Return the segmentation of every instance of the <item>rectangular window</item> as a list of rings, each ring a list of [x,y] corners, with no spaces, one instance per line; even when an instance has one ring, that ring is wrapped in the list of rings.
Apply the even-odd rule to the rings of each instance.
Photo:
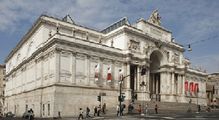
[[[50,116],[50,104],[48,104],[48,116]]]

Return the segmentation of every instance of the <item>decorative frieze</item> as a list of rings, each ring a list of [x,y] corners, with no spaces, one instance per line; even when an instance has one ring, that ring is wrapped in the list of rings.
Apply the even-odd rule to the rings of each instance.
[[[128,44],[128,48],[129,50],[140,51],[140,42],[132,40],[129,40]]]

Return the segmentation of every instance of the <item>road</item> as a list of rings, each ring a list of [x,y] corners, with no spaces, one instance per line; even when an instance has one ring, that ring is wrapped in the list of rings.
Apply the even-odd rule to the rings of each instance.
[[[117,116],[114,114],[107,114],[103,116],[97,117],[93,117],[85,120],[169,120],[173,119],[182,120],[219,120],[219,110],[215,110],[211,112],[192,113],[185,113],[177,114],[173,113],[169,114],[152,114],[141,116],[143,115],[138,114],[134,114],[130,115],[131,114],[126,114],[123,116]],[[0,118],[0,119],[5,120],[23,120],[20,118]],[[77,120],[77,118],[62,118],[60,119],[55,119],[58,120]],[[55,120],[53,119],[41,119],[37,118],[39,119],[34,119],[37,120]]]

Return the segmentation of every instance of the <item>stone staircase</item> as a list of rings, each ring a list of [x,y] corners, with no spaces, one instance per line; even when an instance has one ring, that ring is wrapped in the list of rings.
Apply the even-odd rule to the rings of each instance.
[[[197,105],[192,103],[185,103],[169,102],[157,102],[149,101],[145,102],[139,101],[135,101],[133,105],[134,106],[134,110],[131,112],[133,113],[128,113],[128,103],[127,105],[126,103],[126,107],[124,113],[125,115],[126,113],[131,114],[139,114],[138,108],[139,110],[139,105],[141,105],[143,110],[145,111],[145,106],[147,102],[148,104],[148,113],[151,114],[155,114],[155,104],[159,105],[158,106],[158,114],[188,114],[188,111],[189,107],[191,110],[189,113],[193,113],[197,112]],[[116,107],[107,106],[106,113],[107,114],[101,114],[101,116],[116,116]],[[206,108],[202,107],[201,110],[201,112],[205,111]],[[92,111],[91,114],[93,114]],[[144,110],[143,108],[144,105]]]
[[[155,112],[155,108],[154,110],[156,103],[158,106],[158,113],[161,114],[169,114],[182,113],[193,112],[197,112],[197,105],[195,104],[189,103],[185,103],[169,102],[159,102],[149,101],[145,102],[139,101],[135,101],[134,104],[134,108],[135,108],[133,112],[134,113],[138,113],[139,105],[141,105],[141,107],[144,111],[145,109],[146,102],[148,105],[148,112],[154,114]],[[189,108],[192,111],[188,111]],[[203,106],[202,109],[203,110],[204,110]]]

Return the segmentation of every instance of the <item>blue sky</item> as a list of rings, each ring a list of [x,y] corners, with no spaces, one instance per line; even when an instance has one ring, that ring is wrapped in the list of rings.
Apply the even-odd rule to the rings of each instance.
[[[174,37],[179,44],[186,45],[193,42],[191,46],[193,50],[192,52],[185,51],[185,56],[191,60],[193,66],[199,66],[207,70],[208,73],[219,72],[219,13],[219,0],[0,0],[0,41],[1,39],[0,48],[0,64],[4,63],[5,58],[21,39],[24,35],[31,27],[36,20],[41,14],[45,14],[59,18],[63,17],[68,13],[76,23],[99,30],[103,29],[110,24],[125,16],[127,17],[132,24],[139,18],[143,18],[147,19],[153,10],[158,9],[161,17],[162,26],[171,31],[172,31]]]

